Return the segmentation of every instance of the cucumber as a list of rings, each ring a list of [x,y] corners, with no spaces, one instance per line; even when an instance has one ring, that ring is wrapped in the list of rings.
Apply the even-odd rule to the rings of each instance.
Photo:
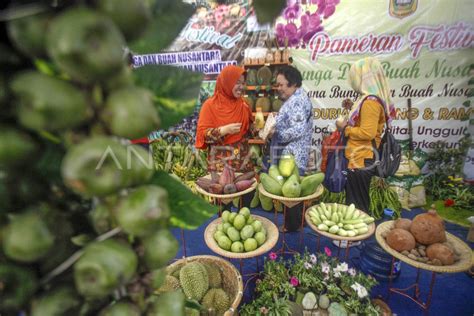
[[[340,222],[339,224],[338,222],[338,225],[341,229],[344,225],[344,224]]]
[[[323,223],[324,224],[328,226],[329,227],[336,225],[336,223],[332,221],[328,220],[324,220]]]
[[[318,226],[318,230],[324,231],[328,231],[329,229],[329,227],[327,225],[323,224],[319,224]]]
[[[324,211],[322,212],[326,212],[327,211],[326,206],[324,202],[322,202],[320,203],[321,209]]]
[[[324,212],[326,217],[329,219],[330,219],[332,214],[331,211],[327,210]]]
[[[345,224],[356,224],[363,223],[363,220],[361,219],[352,219],[348,220],[343,220],[342,222]]]
[[[329,233],[336,234],[338,231],[339,230],[339,226],[337,224],[332,226],[329,228]]]
[[[326,215],[322,213],[321,215],[320,213],[320,217],[322,221],[327,220],[329,219],[325,216]]]
[[[355,206],[356,205],[352,204],[348,207],[345,217],[346,220],[352,219],[353,214],[355,210]]]
[[[369,227],[366,225],[368,224],[363,223],[361,223],[353,225],[353,228],[358,229],[366,227],[365,228]]]
[[[351,230],[355,228],[355,226],[351,224],[346,224],[342,227],[347,230]]]
[[[347,232],[347,236],[350,237],[355,237],[357,233],[356,231],[352,230],[348,230]]]
[[[375,219],[373,217],[369,217],[363,220],[363,222],[367,224],[374,222]]]
[[[338,235],[342,237],[346,237],[348,236],[347,231],[342,228],[340,228],[337,233]]]
[[[331,221],[334,221],[332,222],[338,223],[339,221],[338,214],[335,212],[333,212],[331,217]]]
[[[368,231],[368,227],[364,227],[356,229],[357,235],[361,235],[367,233]]]
[[[352,216],[352,219],[358,219],[361,214],[362,214],[359,210],[355,210]]]
[[[321,219],[319,217],[315,217],[311,216],[311,219],[314,224],[318,225],[322,223]]]

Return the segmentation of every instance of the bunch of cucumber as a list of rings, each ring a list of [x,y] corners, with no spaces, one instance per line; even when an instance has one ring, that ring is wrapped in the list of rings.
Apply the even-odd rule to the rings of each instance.
[[[374,222],[374,218],[356,209],[354,204],[348,205],[350,206],[334,203],[326,204],[322,201],[319,205],[313,206],[308,210],[311,220],[317,227],[318,230],[328,232],[332,234],[341,236],[342,237],[353,237],[367,233],[369,229],[367,224]]]

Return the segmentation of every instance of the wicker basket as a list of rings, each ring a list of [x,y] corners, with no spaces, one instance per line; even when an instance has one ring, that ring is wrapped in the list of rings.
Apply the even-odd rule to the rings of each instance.
[[[414,267],[440,273],[453,273],[466,271],[470,269],[473,263],[473,254],[471,248],[461,240],[450,233],[446,232],[447,241],[452,245],[459,256],[459,260],[452,265],[440,266],[436,266],[416,261],[411,259],[390,247],[386,242],[382,234],[392,229],[394,221],[388,221],[382,223],[377,227],[375,235],[377,241],[381,247],[394,257]]]
[[[265,189],[261,183],[260,183],[258,187],[259,191],[265,196],[273,199],[279,201],[288,207],[292,207],[303,202],[311,202],[317,199],[323,194],[324,190],[324,188],[322,184],[317,187],[314,193],[311,194],[306,196],[294,198],[285,197],[272,194],[265,190]]]
[[[202,195],[208,197],[221,200],[222,202],[226,204],[232,202],[232,200],[238,197],[240,197],[255,190],[257,187],[257,181],[254,177],[255,180],[252,185],[248,188],[242,191],[237,192],[230,194],[214,194],[206,191],[198,185],[196,183],[196,191]],[[207,179],[210,179],[212,175],[207,175],[203,178]],[[241,173],[235,173],[235,177],[241,175]]]
[[[167,267],[167,273],[170,274],[181,268],[184,264],[197,261],[198,262],[208,264],[213,264],[221,270],[223,285],[223,290],[230,296],[232,304],[230,308],[225,312],[224,316],[238,315],[237,309],[242,299],[243,293],[243,284],[242,277],[237,269],[228,261],[215,256],[201,255],[199,256],[194,256],[181,259],[173,263]]]

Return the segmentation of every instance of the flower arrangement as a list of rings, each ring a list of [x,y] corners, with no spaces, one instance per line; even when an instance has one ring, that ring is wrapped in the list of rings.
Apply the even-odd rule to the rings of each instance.
[[[287,0],[287,6],[284,10],[282,15],[277,21],[275,28],[275,32],[279,45],[283,46],[286,40],[289,47],[295,47],[304,46],[309,43],[312,37],[317,33],[323,31],[322,21],[334,14],[337,4],[339,4],[340,0],[307,0],[304,5],[299,0]]]
[[[349,268],[348,264],[330,256],[330,251],[328,247],[327,253],[311,254],[306,250],[303,254],[297,254],[290,260],[286,260],[277,257],[276,253],[270,253],[269,258],[265,260],[263,278],[256,281],[256,298],[250,303],[243,306],[239,312],[243,315],[290,315],[284,312],[290,308],[290,300],[300,304],[304,295],[310,292],[320,295],[325,295],[334,306],[345,309],[347,313],[355,313],[361,315],[380,315],[380,310],[371,303],[369,294],[372,287],[377,284],[376,280],[357,271],[353,268]]]

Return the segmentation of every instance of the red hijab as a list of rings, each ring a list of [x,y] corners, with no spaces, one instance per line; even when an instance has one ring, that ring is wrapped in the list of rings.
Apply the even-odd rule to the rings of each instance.
[[[250,125],[251,111],[248,106],[242,98],[234,98],[232,90],[238,80],[245,72],[243,68],[233,65],[229,65],[222,70],[217,79],[214,95],[205,102],[200,112],[197,128],[195,147],[201,149],[206,148],[205,137],[206,130],[210,128],[215,128],[233,123],[243,123],[239,133],[225,136],[223,144],[232,144],[241,140],[248,130]]]

